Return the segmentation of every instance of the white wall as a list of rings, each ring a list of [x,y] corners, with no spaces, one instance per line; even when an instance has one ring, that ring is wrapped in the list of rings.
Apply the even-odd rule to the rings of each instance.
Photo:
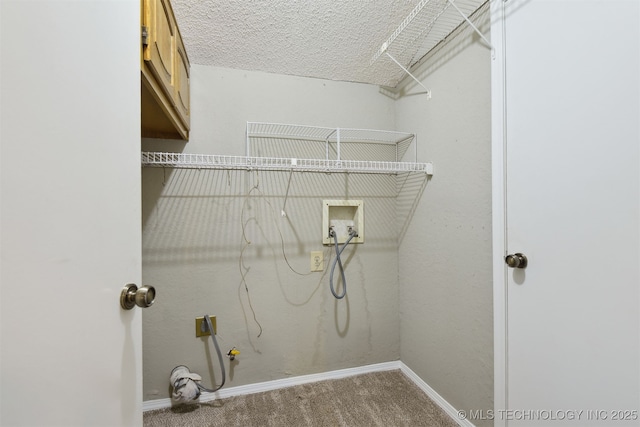
[[[246,172],[143,170],[144,279],[159,288],[159,304],[144,315],[145,401],[169,396],[168,373],[182,362],[211,382],[212,366],[207,364],[207,342],[194,337],[194,318],[205,313],[217,314],[224,351],[236,345],[242,352],[237,364],[231,365],[229,386],[238,385],[401,358],[442,396],[459,409],[492,409],[493,388],[490,177],[490,51],[466,32],[426,64],[423,77],[435,95],[429,102],[424,95],[407,94],[396,101],[381,94],[374,86],[193,66],[193,127],[191,141],[185,145],[177,142],[144,140],[143,149],[243,155],[245,121],[264,121],[329,126],[393,129],[418,133],[419,161],[434,161],[437,173],[429,183],[417,175],[397,177],[294,175],[287,203],[288,220],[278,216],[288,184],[288,173],[271,172],[255,175]],[[320,200],[331,197],[364,198],[367,240],[350,261],[347,269],[349,301],[335,302],[327,289],[328,277],[315,274],[304,278],[293,274],[283,262],[276,223],[282,230],[290,263],[306,272],[309,251],[319,249]],[[250,268],[246,281],[264,334],[259,338],[239,271],[240,253],[243,247],[242,224],[246,222],[250,242],[241,261]],[[255,184],[261,188],[248,199],[246,195]]]
[[[227,387],[378,362],[401,359],[456,408],[490,410],[493,406],[492,297],[491,278],[490,51],[467,31],[425,64],[420,76],[433,91],[433,100],[410,92],[396,101],[380,93],[376,86],[196,66],[192,66],[193,128],[190,142],[143,140],[144,150],[243,155],[245,121],[265,121],[314,125],[390,129],[418,133],[419,161],[433,161],[437,172],[428,183],[420,175],[389,177],[294,174],[287,202],[287,220],[279,216],[288,184],[289,173],[143,169],[143,274],[146,282],[159,287],[158,305],[144,313],[144,400],[169,397],[168,374],[175,365],[183,363],[203,375],[210,385],[212,373],[219,380],[217,362],[208,365],[207,341],[194,338],[194,318],[205,313],[217,315],[224,352],[236,345],[242,352],[237,363],[231,365]],[[356,251],[347,268],[349,300],[336,302],[329,293],[326,275],[297,276],[288,269],[282,258],[277,224],[282,231],[290,264],[306,272],[310,250],[319,250],[320,200],[327,198],[364,198],[367,241]],[[263,334],[259,339],[238,266],[243,245],[242,224],[246,222],[250,242],[241,261],[248,268],[247,283]],[[261,189],[245,197],[255,184]]]
[[[418,73],[419,79],[434,92],[431,101],[420,95],[405,96],[396,103],[397,127],[419,134],[421,160],[433,160],[435,172],[425,189],[399,245],[401,360],[458,410],[488,410],[493,408],[493,342],[491,214],[490,50],[469,31],[465,30],[462,34],[429,59]],[[486,11],[477,21],[486,31],[488,20]],[[423,88],[410,86],[408,93],[420,92]]]
[[[392,176],[297,173],[292,176],[286,206],[287,218],[280,216],[290,178],[288,172],[265,172],[143,169],[143,278],[158,289],[157,303],[144,313],[144,400],[169,397],[169,372],[180,363],[203,375],[206,386],[220,380],[217,360],[211,364],[209,342],[195,337],[194,318],[209,313],[217,316],[220,342],[225,352],[235,345],[242,352],[235,363],[228,365],[227,387],[394,360],[399,358],[396,213],[396,179]],[[192,66],[192,130],[190,142],[144,140],[145,150],[169,150],[196,153],[244,155],[246,121],[265,121],[323,126],[394,129],[393,100],[379,94],[377,86],[196,66]],[[364,199],[366,242],[344,252],[348,290],[345,300],[336,301],[329,292],[328,273],[296,274],[288,268],[282,254],[281,232],[288,261],[298,272],[309,273],[310,251],[325,250],[325,264],[331,260],[331,250],[322,246],[321,212],[323,199],[351,199]],[[250,309],[239,263],[247,268],[246,281],[257,320],[262,327],[262,335]],[[243,225],[250,244],[244,248]]]
[[[140,93],[139,48],[135,41],[139,35],[139,1],[50,2],[46,1],[5,1],[1,2],[1,164],[0,373],[0,424],[4,426],[121,426],[141,424],[141,321],[139,312],[123,313],[119,305],[119,292],[126,282],[140,282],[140,193],[139,178]]]

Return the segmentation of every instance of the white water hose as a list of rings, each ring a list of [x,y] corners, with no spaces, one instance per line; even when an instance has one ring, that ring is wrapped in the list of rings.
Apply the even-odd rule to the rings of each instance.
[[[223,387],[226,379],[226,373],[222,353],[217,341],[210,317],[208,315],[204,315],[203,329],[206,328],[203,332],[209,331],[217,353],[222,375],[222,380],[220,385],[212,389],[210,389],[201,385],[201,376],[195,373],[190,372],[188,367],[181,365],[175,367],[170,374],[170,383],[173,388],[172,396],[173,400],[179,403],[184,403],[193,401],[198,399],[202,391],[213,393]]]

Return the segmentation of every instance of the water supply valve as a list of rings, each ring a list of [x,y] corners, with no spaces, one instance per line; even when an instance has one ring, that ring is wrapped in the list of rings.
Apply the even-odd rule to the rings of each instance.
[[[240,354],[240,351],[235,348],[237,347],[233,347],[227,354],[227,355],[231,361],[235,360],[235,357]]]
[[[322,244],[333,246],[336,240],[340,244],[344,244],[351,236],[351,243],[364,243],[364,205],[362,200],[323,200],[322,223],[322,230],[323,234],[322,239]],[[351,234],[355,231],[354,235]]]

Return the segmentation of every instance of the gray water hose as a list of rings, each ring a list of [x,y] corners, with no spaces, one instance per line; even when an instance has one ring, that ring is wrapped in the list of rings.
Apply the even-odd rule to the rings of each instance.
[[[336,252],[336,257],[333,262],[330,274],[330,288],[331,292],[336,299],[341,299],[345,297],[346,293],[347,284],[343,266],[341,260],[340,256],[349,243],[358,233],[352,228],[349,232],[349,236],[341,248],[338,244],[338,239],[335,232],[331,229],[331,235],[334,239]],[[339,265],[343,285],[343,289],[341,294],[337,294],[334,288],[333,281],[333,276],[336,265]]]
[[[226,379],[226,373],[225,369],[223,356],[216,338],[213,326],[211,320],[209,316],[205,314],[204,319],[209,332],[215,347],[221,369],[222,375],[222,380],[221,384],[214,389],[209,389],[205,387],[198,383],[198,387],[200,390],[213,393],[223,387]]]
[[[200,384],[201,377],[197,374],[190,372],[188,367],[181,365],[175,367],[172,371],[170,377],[171,384],[173,388],[173,399],[181,402],[195,400],[199,397],[200,391],[204,391],[212,393],[223,387],[226,379],[226,374],[223,357],[218,343],[215,334],[210,317],[204,314],[203,332],[209,331],[217,353],[222,375],[222,383],[214,389],[210,389]],[[204,329],[206,324],[206,330]]]

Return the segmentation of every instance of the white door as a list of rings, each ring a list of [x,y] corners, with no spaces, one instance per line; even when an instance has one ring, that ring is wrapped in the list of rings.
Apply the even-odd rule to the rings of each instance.
[[[79,2],[4,0],[0,3],[1,111],[1,218],[0,426],[133,426],[142,424],[141,309],[123,311],[119,304],[120,289],[128,282],[141,283],[140,176],[140,125],[139,0]]]
[[[494,101],[506,108],[494,110],[496,159],[503,155],[505,171],[495,182],[504,188],[504,199],[494,206],[499,217],[501,204],[506,207],[497,241],[496,286],[496,425],[598,425],[640,425],[640,323],[639,265],[640,127],[640,7],[637,1],[512,0],[506,3],[500,0],[494,4],[494,12],[504,11],[505,23],[496,22],[492,30],[498,49],[497,69],[494,81]],[[509,268],[500,260],[505,254],[523,253],[529,262],[526,268]]]

